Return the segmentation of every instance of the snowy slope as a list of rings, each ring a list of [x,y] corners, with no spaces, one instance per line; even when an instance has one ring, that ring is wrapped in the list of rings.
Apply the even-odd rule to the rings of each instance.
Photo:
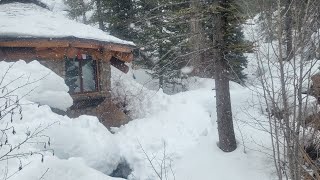
[[[45,9],[33,4],[15,3],[0,5],[0,37],[9,37],[32,38],[37,37],[50,38],[73,37],[96,40],[107,42],[123,44],[134,45],[134,43],[117,38],[89,25],[85,25],[69,19],[64,15],[58,11],[61,7],[61,3],[55,3],[49,0],[48,4],[56,8],[58,12],[55,12]]]

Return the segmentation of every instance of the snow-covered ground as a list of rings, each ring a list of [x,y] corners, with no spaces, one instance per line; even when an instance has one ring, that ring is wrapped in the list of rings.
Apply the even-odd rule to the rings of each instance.
[[[11,64],[12,65],[0,88],[17,78],[20,80],[8,85],[8,89],[15,89],[29,80],[36,83],[13,92],[17,96],[22,97],[22,120],[19,120],[18,111],[15,113],[12,124],[10,115],[0,121],[0,130],[8,124],[15,127],[16,134],[8,134],[8,143],[14,147],[28,137],[28,133],[39,132],[30,142],[21,145],[19,149],[15,149],[9,154],[28,153],[34,155],[11,160],[1,159],[0,164],[0,174],[12,175],[11,179],[20,179],[29,180],[38,179],[43,175],[46,180],[65,179],[81,179],[85,180],[94,179],[115,179],[108,176],[116,167],[118,163],[125,159],[133,170],[130,179],[145,180],[157,179],[157,173],[167,172],[169,179],[179,179],[210,180],[214,179],[239,180],[274,179],[272,161],[268,155],[270,146],[268,134],[260,130],[254,118],[262,120],[266,117],[257,111],[258,107],[254,106],[258,100],[251,90],[235,83],[231,83],[231,91],[238,148],[234,153],[224,153],[216,146],[217,140],[217,131],[214,90],[214,81],[209,79],[197,79],[200,85],[196,86],[192,90],[174,95],[168,95],[160,91],[148,90],[134,80],[130,74],[125,75],[116,69],[112,69],[113,76],[112,81],[114,93],[126,95],[127,99],[131,103],[128,107],[132,114],[136,119],[121,128],[114,128],[112,135],[95,117],[84,116],[74,119],[58,115],[52,112],[46,103],[61,104],[60,109],[65,109],[71,103],[50,94],[56,94],[66,99],[70,99],[62,79],[36,61],[26,64],[23,60],[16,63],[0,62],[1,78]],[[3,146],[0,150],[0,157],[8,151],[9,146]],[[24,97],[34,86],[35,93]],[[24,167],[16,173],[20,165]],[[44,162],[40,161],[44,155]],[[4,138],[0,141],[4,144]]]
[[[110,177],[106,177],[104,173],[111,173],[121,159],[118,153],[118,146],[110,132],[106,130],[104,126],[100,124],[96,117],[82,116],[76,119],[71,119],[65,116],[61,116],[53,113],[48,105],[63,110],[72,105],[72,99],[67,92],[68,88],[65,84],[63,79],[36,61],[31,62],[27,64],[23,61],[19,61],[15,63],[9,63],[1,61],[0,64],[0,92],[0,108],[2,115],[0,119],[0,130],[9,129],[5,134],[1,133],[0,140],[0,174],[2,179],[39,179],[44,172],[48,169],[45,179],[111,179]],[[14,108],[14,113],[4,116],[5,112]],[[13,106],[18,101],[21,107]],[[22,171],[18,171],[21,167]]]
[[[166,155],[169,175],[174,175],[178,179],[199,179],[203,180],[218,179],[240,179],[274,179],[273,170],[270,156],[264,153],[269,153],[270,144],[268,133],[262,131],[260,126],[255,119],[261,120],[261,123],[266,120],[265,115],[259,113],[258,99],[250,89],[241,86],[235,83],[231,83],[231,91],[233,106],[233,113],[235,121],[236,134],[238,142],[238,149],[232,153],[224,153],[216,146],[217,141],[218,143],[215,105],[214,80],[206,79],[193,79],[193,90],[172,95],[167,95],[161,91],[151,91],[146,89],[132,80],[130,73],[127,75],[122,74],[113,68],[113,82],[121,76],[122,82],[121,88],[125,84],[130,83],[131,90],[122,94],[133,98],[128,100],[134,104],[128,107],[135,113],[132,114],[141,119],[136,119],[125,126],[115,130],[115,135],[120,143],[120,150],[123,157],[132,165],[134,170],[133,175],[139,179],[157,179],[154,169],[150,167],[150,163],[146,159],[146,153],[150,158],[154,158],[154,162],[155,169],[159,172],[163,169],[160,165],[164,157],[164,151]],[[136,111],[134,107],[140,107]],[[172,161],[172,166],[168,163]]]

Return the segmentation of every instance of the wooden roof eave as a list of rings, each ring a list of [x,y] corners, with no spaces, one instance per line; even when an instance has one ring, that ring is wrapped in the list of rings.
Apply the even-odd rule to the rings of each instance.
[[[60,48],[73,47],[77,48],[96,49],[106,49],[112,51],[122,52],[129,53],[135,48],[135,46],[124,44],[114,43],[110,42],[106,42],[95,40],[84,39],[78,38],[1,38],[0,36],[0,47],[24,47],[45,48]]]
[[[132,52],[135,46],[107,42],[103,42],[95,40],[91,40],[75,38],[54,38],[56,39],[48,38],[8,38],[0,38],[0,47],[26,48],[35,48],[37,52],[37,50],[44,50],[47,48],[55,49],[66,48],[68,52],[70,51],[74,51],[74,49],[89,49],[90,51],[95,50],[100,50],[103,54],[104,60],[110,60],[112,55],[113,56],[124,62],[130,62],[133,60],[133,56]]]

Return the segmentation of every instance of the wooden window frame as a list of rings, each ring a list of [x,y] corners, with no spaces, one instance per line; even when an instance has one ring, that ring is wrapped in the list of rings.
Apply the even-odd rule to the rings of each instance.
[[[95,86],[95,90],[91,91],[84,91],[83,86],[83,72],[82,67],[83,61],[86,61],[86,59],[80,59],[76,57],[77,58],[71,59],[73,58],[66,58],[66,61],[75,61],[79,62],[79,66],[78,73],[80,84],[80,92],[73,92],[69,94],[75,95],[79,94],[94,93],[99,92],[101,91],[100,82],[100,64],[98,60],[90,59],[93,61],[94,65],[94,74]]]

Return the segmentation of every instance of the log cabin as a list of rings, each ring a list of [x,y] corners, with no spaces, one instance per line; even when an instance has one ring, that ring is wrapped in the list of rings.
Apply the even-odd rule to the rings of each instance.
[[[125,63],[130,63],[133,59],[133,54],[132,52],[135,47],[134,43],[116,38],[98,29],[69,19],[60,13],[54,12],[33,3],[0,3],[0,61],[10,61],[25,60],[26,62],[36,60],[60,76],[64,78],[65,82],[69,87],[69,92],[72,97],[74,102],[72,106],[65,112],[54,109],[55,112],[74,118],[81,115],[92,115],[97,117],[107,128],[120,126],[126,123],[130,120],[111,100],[111,65],[126,73],[129,69]]]

